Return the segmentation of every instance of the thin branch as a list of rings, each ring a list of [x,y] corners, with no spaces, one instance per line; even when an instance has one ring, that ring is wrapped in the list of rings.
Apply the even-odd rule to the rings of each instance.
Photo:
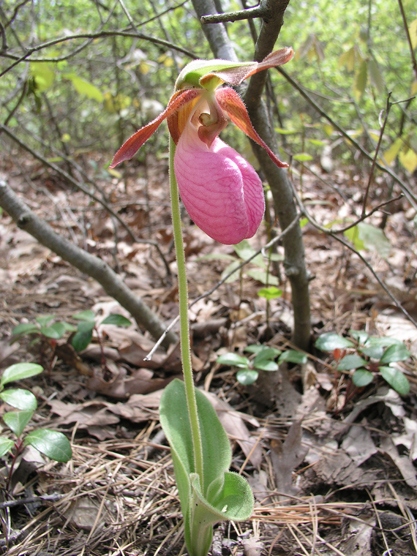
[[[412,61],[412,65],[415,78],[416,80],[417,78],[417,60],[414,51],[410,35],[406,17],[402,0],[398,0],[399,5],[403,21],[405,33],[406,33],[407,39],[409,45],[410,53]]]
[[[202,16],[200,20],[202,24],[213,24],[217,23],[230,22],[252,19],[260,17],[262,18],[267,16],[268,12],[267,8],[262,1],[259,6],[237,11],[219,14],[214,14]]]
[[[313,106],[318,113],[329,121],[335,129],[336,129],[347,139],[368,159],[372,161],[374,157],[369,153],[334,120],[328,115],[326,111],[311,98],[305,91],[300,84],[295,81],[287,72],[280,67],[277,67],[276,70],[287,79],[287,80],[307,101],[312,106]],[[388,174],[396,181],[407,197],[412,206],[417,210],[417,197],[401,179],[389,168],[376,161],[376,165],[379,169]]]
[[[369,194],[370,189],[377,159],[388,118],[391,106],[390,99],[392,92],[388,92],[387,101],[384,120],[381,129],[379,137],[371,167],[368,182],[365,193],[363,202],[362,211],[362,216],[366,215],[366,205]]]
[[[123,220],[118,213],[113,210],[104,199],[102,199],[90,191],[81,183],[75,179],[66,172],[51,162],[50,162],[39,153],[33,150],[12,133],[9,128],[1,124],[0,125],[0,135],[3,131],[22,148],[31,154],[35,158],[42,162],[46,166],[52,169],[73,185],[102,206],[117,220],[130,236],[133,242],[138,243],[142,243],[152,245],[156,248],[164,264],[167,274],[170,274],[169,266],[157,241],[137,238],[131,229]],[[88,179],[89,182],[93,184],[97,191],[98,189],[95,183]],[[70,160],[61,153],[62,157],[69,161]]]
[[[118,36],[136,38],[144,40],[176,50],[194,59],[198,57],[185,48],[147,34],[119,31],[102,31],[95,33],[82,33],[58,38],[27,49],[26,53],[21,57],[8,53],[2,56],[16,60],[0,74],[0,78],[21,62],[32,56],[33,53],[57,44],[77,39],[86,38],[91,40],[99,38]],[[46,62],[56,62],[65,60],[77,53],[80,49],[85,47],[90,41],[89,41],[71,53],[67,55],[59,57],[39,58],[32,58],[31,61]]]
[[[106,293],[120,303],[132,316],[140,327],[146,330],[155,338],[159,338],[166,328],[155,314],[143,301],[128,288],[119,275],[116,274],[106,262],[80,248],[58,234],[44,221],[37,216],[15,193],[4,180],[0,180],[0,205],[15,222],[19,228],[27,232],[41,243],[66,261],[85,274],[93,278],[102,286]],[[178,341],[177,335],[171,332],[165,337],[164,347],[168,347],[169,345]]]
[[[260,254],[271,247],[278,242],[297,224],[300,215],[297,215],[292,222],[283,232],[274,238],[264,246],[259,249],[252,255],[228,273],[209,290],[199,296],[190,303],[188,307],[189,309],[200,300],[209,296],[213,293],[232,276]],[[150,361],[155,352],[164,340],[167,334],[175,325],[180,320],[178,315],[168,326],[162,335],[151,350],[144,359],[144,361]]]

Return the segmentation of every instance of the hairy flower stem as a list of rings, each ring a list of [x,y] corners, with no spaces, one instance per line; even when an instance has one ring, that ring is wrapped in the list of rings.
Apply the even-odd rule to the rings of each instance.
[[[203,477],[203,460],[202,445],[192,371],[189,330],[188,309],[188,295],[184,247],[183,243],[178,189],[174,169],[175,144],[171,136],[169,142],[170,157],[169,162],[170,191],[174,239],[176,252],[178,275],[179,307],[180,325],[180,340],[182,364],[184,379],[188,413],[191,429],[194,458],[195,472],[199,475],[200,479],[201,490],[204,492]]]

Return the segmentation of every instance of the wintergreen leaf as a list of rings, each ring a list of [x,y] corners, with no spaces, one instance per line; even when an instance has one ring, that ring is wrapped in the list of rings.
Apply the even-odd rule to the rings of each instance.
[[[259,370],[271,372],[272,371],[277,371],[279,367],[277,363],[273,361],[267,360],[261,360],[261,361],[257,363],[253,363],[253,367]]]
[[[404,374],[398,369],[394,367],[382,366],[378,368],[381,374],[381,375],[388,384],[401,395],[407,395],[410,390],[410,385],[408,380]]]
[[[14,445],[13,441],[4,437],[0,437],[0,457],[2,457],[12,449]]]
[[[91,310],[85,310],[72,315],[73,318],[77,320],[86,321],[94,321],[95,319],[95,313]]]
[[[55,318],[55,315],[41,315],[35,318],[36,322],[41,326],[45,326]]]
[[[411,353],[406,349],[405,345],[401,343],[402,344],[395,344],[390,346],[385,352],[381,358],[380,363],[389,364],[394,362],[403,361],[407,359],[411,356]]]
[[[259,297],[263,297],[269,300],[277,298],[282,296],[283,290],[280,289],[274,286],[270,286],[270,287],[261,288],[257,293]]]
[[[71,343],[76,351],[82,351],[87,348],[87,347],[91,341],[94,327],[94,321],[81,321],[78,326],[78,330],[72,338]]]
[[[379,360],[382,356],[384,352],[384,348],[381,346],[379,346],[375,345],[377,346],[361,347],[359,348],[360,352],[364,355],[373,359]]]
[[[332,351],[335,349],[342,349],[347,348],[354,347],[354,344],[349,340],[333,332],[331,332],[322,334],[315,342],[315,347],[323,351]]]
[[[1,378],[0,384],[0,388],[4,387],[8,383],[21,380],[27,378],[34,376],[43,372],[43,367],[37,364],[31,363],[17,363],[5,369]]]
[[[368,338],[370,336],[364,331],[349,330],[349,334],[356,340],[361,344],[364,344]]]
[[[40,330],[41,334],[46,337],[48,338],[55,339],[59,339],[63,337],[66,331],[66,329],[65,325],[61,322],[57,322],[49,326],[42,326]]]
[[[228,353],[223,355],[222,355],[217,358],[217,363],[224,365],[242,367],[247,367],[251,364],[247,358],[236,353]]]
[[[372,382],[374,378],[374,375],[369,371],[365,369],[361,368],[362,369],[357,369],[353,374],[352,379],[353,383],[359,388],[365,387],[366,386]]]
[[[356,354],[347,355],[342,358],[337,367],[337,370],[342,371],[352,370],[367,365],[367,361],[363,359],[363,358]]]
[[[273,360],[281,353],[280,350],[266,346],[264,346],[263,349],[258,352],[253,362],[255,366],[262,362],[262,361]]]
[[[306,354],[296,350],[288,350],[283,352],[279,358],[279,363],[283,362],[284,361],[296,364],[298,364],[302,365],[306,363],[308,359]]]
[[[36,398],[30,391],[23,389],[8,389],[0,394],[0,397],[4,402],[13,407],[20,410],[28,410],[34,411],[37,407],[37,402]]]
[[[264,349],[265,349],[265,346],[261,344],[252,344],[245,347],[244,346],[244,351],[251,353],[257,354]]]
[[[28,423],[33,415],[33,411],[14,411],[12,412],[8,412],[3,415],[3,419],[6,424],[18,438],[20,437],[25,427]]]
[[[243,385],[249,385],[255,382],[257,379],[259,375],[258,371],[257,371],[253,369],[246,368],[239,370],[236,374],[236,380]]]
[[[132,324],[130,320],[123,316],[119,314],[110,314],[100,323],[103,324],[110,324],[122,327],[127,327],[131,325]]]
[[[72,456],[72,452],[70,442],[64,434],[55,431],[44,429],[33,431],[27,435],[24,441],[24,445],[30,445],[43,454],[55,461],[62,462],[67,462]]]
[[[22,323],[18,325],[12,330],[12,335],[15,336],[22,336],[31,334],[35,333],[39,333],[39,329],[35,324],[31,323]]]

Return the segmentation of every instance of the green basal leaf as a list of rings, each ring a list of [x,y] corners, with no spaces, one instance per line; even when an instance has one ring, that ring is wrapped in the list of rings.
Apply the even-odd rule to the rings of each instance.
[[[23,323],[18,325],[14,328],[12,332],[12,336],[22,336],[31,334],[35,333],[39,333],[39,329],[35,324],[31,323]]]
[[[45,429],[41,429],[32,432],[27,435],[24,441],[24,445],[30,445],[43,454],[55,461],[62,462],[67,462],[72,456],[72,451],[70,443],[66,436],[59,432]]]
[[[273,361],[267,360],[263,360],[258,363],[252,365],[258,370],[266,371],[270,372],[273,371],[277,371],[279,367],[277,363]]]
[[[407,349],[404,344],[395,344],[390,346],[385,352],[381,358],[380,363],[385,364],[389,364],[394,362],[403,361],[409,358],[411,354]]]
[[[367,361],[358,355],[355,354],[351,355],[347,355],[341,359],[338,365],[337,370],[342,371],[352,370],[367,365]]]
[[[103,324],[110,324],[122,327],[127,327],[131,325],[131,321],[122,315],[118,314],[110,314],[100,323]]]
[[[300,364],[301,365],[306,364],[308,359],[306,354],[303,353],[296,350],[288,350],[283,352],[279,358],[279,363],[283,362],[284,361],[296,364]]]
[[[352,378],[353,383],[359,388],[360,388],[364,387],[368,385],[373,381],[374,377],[374,376],[371,372],[367,370],[362,368],[363,369],[358,369],[353,373]]]
[[[241,476],[236,480],[234,474],[227,472],[231,462],[231,450],[227,436],[212,405],[202,393],[195,389],[202,443],[204,468],[203,485],[200,484],[200,478],[195,474],[191,430],[188,415],[184,383],[176,378],[164,390],[160,405],[160,422],[170,445],[184,520],[186,547],[191,556],[206,556],[211,544],[212,532],[212,524],[223,519],[243,520],[249,518],[253,509],[253,498],[249,486]]]
[[[95,313],[91,310],[86,310],[72,315],[73,318],[77,320],[86,321],[94,321],[95,319]]]
[[[49,326],[42,326],[40,330],[41,334],[46,337],[48,338],[55,339],[59,339],[63,337],[66,331],[66,327],[65,327],[64,323],[60,322],[53,324]]]
[[[8,383],[21,380],[27,378],[34,376],[43,372],[43,367],[37,364],[31,363],[17,363],[7,368],[3,373],[0,383],[1,388]]]
[[[242,369],[237,372],[236,377],[239,383],[246,386],[247,385],[253,384],[257,379],[259,375],[258,371],[257,371],[253,369],[245,368],[246,369]]]
[[[6,424],[18,438],[19,437],[30,420],[33,414],[33,411],[14,411],[12,412],[8,412],[3,415],[3,419]]]
[[[330,332],[322,334],[315,342],[315,347],[323,351],[332,351],[335,349],[342,349],[347,348],[354,347],[354,344],[349,340],[335,333]]]
[[[14,445],[14,443],[12,440],[2,437],[0,437],[0,457],[3,457],[6,453],[10,452]]]
[[[13,407],[20,410],[34,411],[37,407],[37,402],[36,398],[30,391],[23,389],[10,389],[1,393],[0,397],[4,402]]]
[[[235,353],[228,353],[218,357],[217,362],[222,365],[226,365],[240,367],[250,367],[250,361],[245,357]]]
[[[407,395],[410,390],[410,385],[408,380],[404,374],[398,369],[394,367],[382,366],[379,369],[381,375],[388,384],[401,395]]]
[[[259,297],[263,297],[269,300],[277,298],[282,296],[283,290],[280,289],[274,286],[272,286],[265,288],[261,288],[257,293]]]

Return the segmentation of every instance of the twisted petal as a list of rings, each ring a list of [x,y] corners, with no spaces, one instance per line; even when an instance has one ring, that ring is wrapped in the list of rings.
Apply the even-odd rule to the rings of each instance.
[[[232,88],[227,87],[216,90],[216,97],[220,106],[228,115],[232,121],[236,125],[249,137],[265,149],[270,157],[277,166],[285,168],[289,166],[287,163],[280,161],[277,157],[261,138],[253,127],[245,106],[238,94],[232,89]]]
[[[171,98],[165,110],[155,119],[140,129],[125,142],[115,155],[109,168],[113,168],[122,162],[133,157],[139,149],[150,137],[164,120],[168,117],[172,116],[183,108],[189,103],[201,95],[202,89],[186,89],[174,93]],[[175,125],[172,126],[175,132]]]
[[[261,222],[264,211],[264,196],[261,181],[252,166],[233,149],[218,138],[213,141],[210,148],[199,139],[197,128],[190,122],[185,128],[178,142],[174,162],[175,173],[181,197],[191,218],[202,230],[215,240],[225,244],[235,244],[254,235]]]

